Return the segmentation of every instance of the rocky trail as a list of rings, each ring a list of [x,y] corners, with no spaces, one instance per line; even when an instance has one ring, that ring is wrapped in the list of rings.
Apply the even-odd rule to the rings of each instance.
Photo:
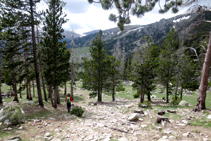
[[[44,141],[42,140],[63,141],[96,141],[100,140],[105,141],[139,141],[141,140],[146,141],[150,141],[154,140],[163,141],[185,140],[196,141],[206,141],[211,140],[211,129],[200,126],[191,126],[190,124],[191,120],[203,118],[207,118],[207,113],[206,115],[201,112],[199,113],[195,113],[189,108],[179,108],[175,109],[167,108],[167,109],[160,107],[161,103],[155,102],[152,103],[152,109],[148,108],[138,108],[137,104],[139,100],[134,100],[118,99],[114,102],[108,102],[87,104],[91,101],[86,94],[85,96],[87,97],[84,102],[75,103],[73,104],[83,107],[85,110],[85,112],[81,118],[68,114],[65,105],[59,105],[58,109],[54,111],[50,117],[41,119],[32,119],[28,120],[20,126],[12,128],[5,128],[4,131],[11,135],[11,140],[12,136],[14,140],[22,139],[27,140]],[[158,113],[161,110],[165,111],[164,115],[168,115],[169,122],[164,121],[159,124],[155,122],[159,116]],[[50,107],[46,107],[42,112],[47,112]],[[175,113],[168,113],[167,110],[172,110],[177,112]],[[30,110],[26,108],[24,109],[29,112]],[[36,108],[33,108],[34,112],[36,111]],[[211,124],[209,122],[204,124]],[[136,111],[136,114],[133,112]],[[135,118],[137,119],[130,119]]]

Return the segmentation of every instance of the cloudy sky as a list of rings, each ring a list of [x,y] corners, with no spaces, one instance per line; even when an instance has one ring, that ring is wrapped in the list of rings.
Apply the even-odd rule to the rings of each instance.
[[[100,4],[89,4],[87,0],[64,0],[62,1],[66,2],[66,6],[64,8],[65,13],[67,14],[67,18],[70,20],[62,26],[66,30],[73,30],[77,33],[82,35],[83,33],[98,29],[102,29],[103,30],[115,27],[117,27],[116,23],[109,21],[108,18],[111,13],[117,13],[116,9],[114,8],[110,10],[106,11],[101,8]],[[129,25],[144,25],[158,21],[163,18],[169,18],[185,12],[186,10],[185,8],[181,8],[180,12],[176,14],[172,14],[170,10],[169,12],[164,14],[160,14],[158,13],[159,7],[157,4],[154,9],[150,12],[145,14],[142,18],[138,18],[135,16],[131,16],[131,24]],[[48,6],[43,1],[38,5],[38,9],[44,9]],[[205,4],[210,4],[211,0],[203,0]]]

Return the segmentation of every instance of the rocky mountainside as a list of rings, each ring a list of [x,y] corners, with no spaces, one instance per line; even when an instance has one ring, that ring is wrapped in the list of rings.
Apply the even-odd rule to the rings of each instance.
[[[118,40],[122,51],[123,52],[130,53],[134,52],[135,49],[141,46],[142,46],[142,39],[144,36],[151,37],[154,43],[157,44],[163,43],[162,42],[165,36],[170,30],[170,29],[174,27],[180,38],[184,40],[193,40],[204,35],[208,34],[209,30],[209,28],[211,25],[211,11],[209,11],[201,9],[201,10],[194,13],[190,13],[176,16],[172,18],[166,19],[162,19],[158,22],[146,25],[136,25],[126,26],[124,31],[120,31],[118,28],[114,28],[106,30],[103,31],[103,39],[105,40],[105,44],[104,45],[107,49],[110,54],[114,51],[113,50],[117,44]],[[87,47],[91,45],[91,41],[96,37],[97,32],[95,29],[95,31],[87,33],[86,36],[76,38],[74,41],[77,46],[80,47]],[[69,48],[71,40],[66,38],[67,42]]]

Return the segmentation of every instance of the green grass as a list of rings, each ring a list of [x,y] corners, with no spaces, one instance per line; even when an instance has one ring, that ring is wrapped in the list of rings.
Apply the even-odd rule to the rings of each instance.
[[[14,134],[14,130],[10,131],[2,131],[4,130],[0,128],[0,138],[2,138],[3,139],[8,137],[12,135],[10,134]]]
[[[79,47],[81,48],[76,48],[77,53],[80,55],[84,54],[89,53],[89,48],[91,47]]]
[[[86,57],[90,59],[91,58],[89,50],[89,47],[79,47],[81,48],[76,48],[76,56],[77,60],[75,61],[78,61],[80,64],[82,61],[82,59],[80,58]]]
[[[51,111],[44,109],[40,111],[39,112],[33,113],[27,116],[26,115],[26,120],[33,119],[45,119],[49,118],[52,113]]]
[[[200,119],[194,119],[190,121],[190,125],[195,126],[202,126],[206,128],[211,128],[211,121],[207,121],[209,120],[202,118]]]

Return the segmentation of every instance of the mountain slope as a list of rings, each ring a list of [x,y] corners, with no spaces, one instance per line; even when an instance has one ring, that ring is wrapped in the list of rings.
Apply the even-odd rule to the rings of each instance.
[[[145,36],[151,37],[154,43],[158,44],[162,43],[163,40],[165,36],[170,30],[170,29],[174,27],[180,38],[184,40],[192,40],[204,35],[208,34],[209,30],[208,30],[211,25],[211,11],[208,11],[202,10],[195,13],[191,13],[177,16],[172,18],[166,19],[162,19],[158,22],[147,25],[141,26],[143,25],[136,25],[126,26],[124,31],[120,31],[118,28],[114,28],[106,30],[103,31],[103,40],[105,40],[105,42],[104,46],[108,51],[111,55],[116,45],[118,40],[119,40],[120,47],[122,51],[123,52],[130,53],[134,52],[134,50],[142,45],[142,38]],[[91,41],[95,38],[98,32],[94,31],[95,32],[89,32],[87,36],[76,38],[74,41],[77,47],[87,47],[91,45]],[[70,47],[70,40],[67,39],[68,47]]]

